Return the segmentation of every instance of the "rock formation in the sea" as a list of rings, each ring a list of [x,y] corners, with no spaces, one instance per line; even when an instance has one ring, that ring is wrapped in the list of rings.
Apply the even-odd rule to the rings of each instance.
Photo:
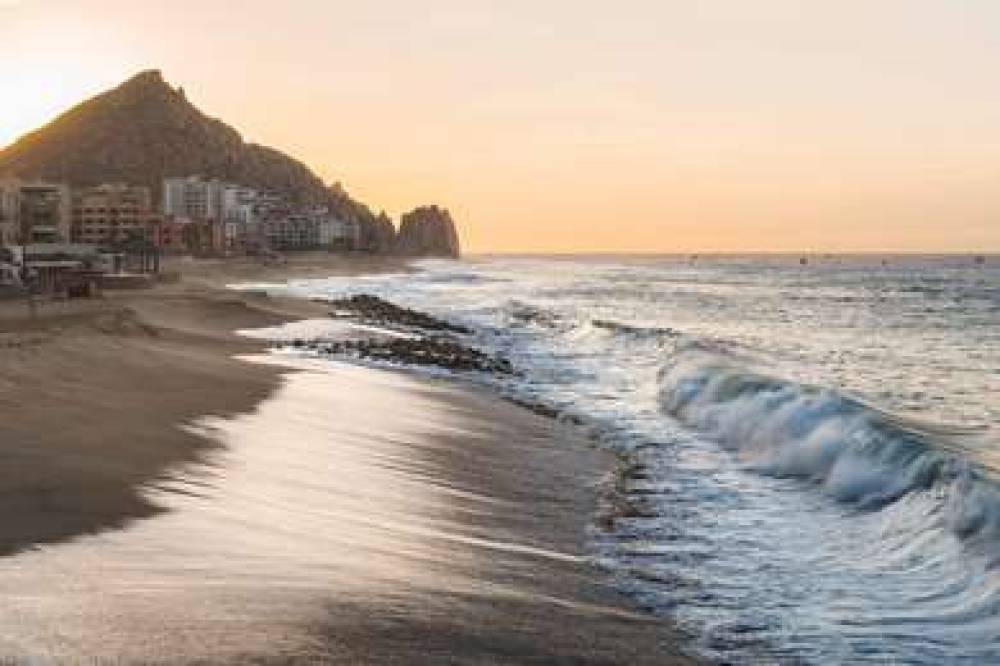
[[[360,245],[362,249],[373,249],[384,250],[388,248],[394,248],[396,236],[396,229],[392,221],[386,213],[383,211],[376,216],[372,217],[370,223],[363,226],[361,232]]]
[[[88,186],[108,182],[122,182],[149,186],[158,198],[164,177],[195,174],[224,180],[283,195],[293,204],[323,204],[360,221],[363,247],[371,251],[392,251],[395,247],[395,230],[388,218],[375,215],[367,206],[350,197],[339,185],[328,186],[301,162],[274,149],[244,141],[240,134],[223,122],[205,115],[188,100],[182,88],[172,88],[157,70],[142,72],[119,86],[82,103],[0,151],[0,174],[65,182],[73,186]]]
[[[396,240],[396,253],[411,256],[429,256],[458,257],[460,253],[460,245],[456,227],[447,209],[433,205],[418,208],[402,216],[399,230]]]

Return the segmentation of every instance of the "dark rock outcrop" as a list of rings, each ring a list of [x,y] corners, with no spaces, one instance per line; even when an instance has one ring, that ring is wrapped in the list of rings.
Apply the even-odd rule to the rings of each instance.
[[[459,371],[478,371],[501,375],[516,374],[513,366],[506,358],[490,354],[460,341],[456,335],[471,335],[472,331],[466,327],[439,319],[423,312],[403,307],[373,295],[361,294],[345,298],[324,301],[334,308],[330,316],[343,317],[391,331],[404,332],[407,337],[394,337],[384,332],[360,332],[363,337],[334,341],[298,339],[284,346],[324,354],[414,366],[430,366]]]
[[[479,350],[446,338],[421,338],[417,339],[365,340],[350,340],[325,343],[298,341],[291,346],[325,354],[346,356],[361,359],[419,366],[433,366],[450,370],[487,372],[497,375],[509,375],[514,373],[511,363],[505,359],[491,356]]]
[[[368,223],[362,226],[360,244],[361,249],[380,251],[395,247],[396,231],[394,224],[384,211],[377,216],[371,216]]]
[[[373,295],[359,294],[347,298],[337,299],[328,302],[335,310],[345,312],[367,324],[391,327],[419,328],[429,332],[444,332],[464,334],[472,333],[468,328],[439,319],[420,311],[405,308]]]
[[[460,256],[460,245],[456,227],[448,210],[437,206],[423,206],[403,215],[401,219],[400,228],[396,240],[396,253],[409,256],[436,256],[456,258]]]

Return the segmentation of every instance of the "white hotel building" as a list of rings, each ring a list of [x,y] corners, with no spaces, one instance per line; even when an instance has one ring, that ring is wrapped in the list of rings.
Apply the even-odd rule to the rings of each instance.
[[[198,176],[165,178],[163,183],[162,212],[165,216],[195,220],[221,220],[223,209],[223,193],[227,185],[219,180],[205,180]]]
[[[360,226],[357,220],[340,218],[330,213],[326,206],[296,211],[280,198],[260,193],[253,189],[216,180],[206,180],[199,176],[165,178],[163,185],[163,199],[162,210],[164,217],[183,221],[210,222],[218,226],[217,249],[226,252],[236,252],[255,246],[264,246],[284,250],[309,249],[354,249],[359,245]]]

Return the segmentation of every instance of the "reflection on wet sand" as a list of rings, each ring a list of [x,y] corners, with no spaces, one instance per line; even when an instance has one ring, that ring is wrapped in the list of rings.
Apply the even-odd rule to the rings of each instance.
[[[479,661],[532,655],[618,657],[625,642],[655,659],[663,629],[620,608],[578,553],[589,498],[583,471],[596,454],[578,446],[574,457],[559,449],[556,426],[515,408],[450,386],[426,384],[400,375],[350,367],[304,362],[286,378],[283,388],[254,413],[231,419],[209,418],[189,427],[224,443],[201,465],[175,471],[147,491],[168,513],[124,528],[0,560],[0,654],[22,658],[77,659],[82,656],[132,661],[354,660],[405,661],[417,654]],[[546,440],[547,449],[523,455]]]

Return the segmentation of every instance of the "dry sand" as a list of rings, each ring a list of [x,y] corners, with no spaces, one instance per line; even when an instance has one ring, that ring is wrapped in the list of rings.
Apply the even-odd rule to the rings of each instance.
[[[189,279],[153,291],[115,294],[99,300],[46,305],[37,319],[26,319],[23,304],[0,305],[0,549],[0,590],[6,602],[0,617],[0,657],[56,659],[90,658],[172,662],[507,663],[678,663],[676,636],[666,622],[635,613],[583,556],[586,530],[594,512],[599,477],[612,463],[573,430],[467,387],[357,368],[295,370],[236,357],[260,351],[260,343],[238,338],[231,331],[325,314],[319,304],[220,291],[217,285],[248,279],[252,264],[188,264]],[[338,261],[325,267],[321,256],[285,269],[296,275],[398,269],[398,265]],[[212,470],[204,493],[194,481],[201,468]],[[210,430],[181,428],[213,416]],[[260,281],[279,279],[282,269],[269,267]]]

